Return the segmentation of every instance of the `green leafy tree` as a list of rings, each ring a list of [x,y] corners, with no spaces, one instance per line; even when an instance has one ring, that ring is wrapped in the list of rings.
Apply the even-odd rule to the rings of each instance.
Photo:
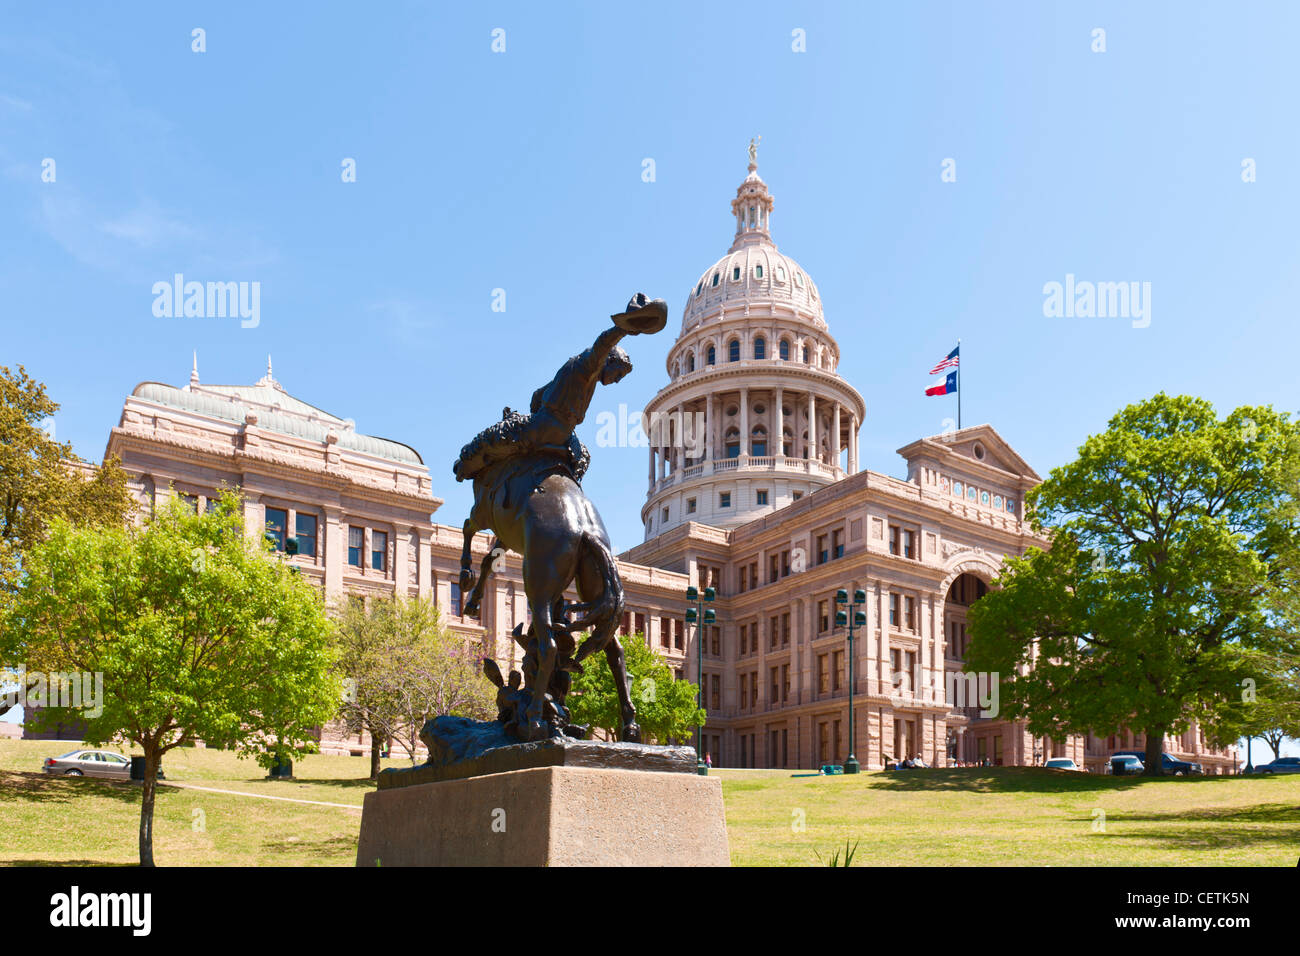
[[[59,517],[51,521],[47,536],[24,556],[25,583],[0,635],[0,658],[24,661],[29,670],[102,674],[103,696],[98,708],[68,715],[86,722],[85,740],[94,746],[125,738],[143,750],[145,765],[139,832],[140,865],[153,865],[153,817],[158,767],[166,752],[198,740],[261,760],[314,749],[311,731],[336,713],[341,688],[332,673],[330,627],[319,592],[271,555],[262,537],[244,535],[239,497],[229,491],[213,511],[199,516],[175,499],[140,527],[80,528]]]
[[[0,613],[21,583],[22,555],[41,540],[50,521],[60,516],[77,525],[120,526],[132,508],[124,472],[112,458],[97,469],[86,466],[74,453],[70,444],[55,441],[41,425],[54,416],[59,407],[48,395],[44,385],[29,377],[21,365],[15,371],[0,365]]]
[[[480,669],[481,654],[466,638],[442,627],[437,606],[431,599],[396,597],[370,600],[369,605],[359,599],[351,599],[341,612],[337,639],[340,653],[338,670],[345,680],[345,701],[340,715],[353,727],[365,727],[372,737],[371,778],[379,773],[378,740],[398,739],[413,757],[424,723],[433,717],[450,714],[480,719],[495,717],[495,690]]]
[[[662,743],[689,738],[696,728],[704,725],[707,712],[696,705],[697,686],[687,681],[676,679],[672,670],[664,660],[648,646],[643,633],[621,639],[638,723],[645,741]],[[574,722],[604,731],[609,739],[616,739],[621,725],[621,709],[610,670],[603,658],[593,658],[583,663],[583,672],[575,675],[567,701]]]
[[[1088,438],[1075,461],[1058,469],[1026,496],[1035,530],[1050,533],[1051,550],[1029,549],[1023,558],[1009,559],[995,589],[971,608],[969,669],[1001,674],[1004,715],[1026,719],[1032,733],[1053,736],[1089,731],[1103,736],[1129,725],[1145,732],[1146,774],[1159,774],[1164,734],[1181,732],[1194,717],[1212,739],[1234,739],[1250,718],[1242,687],[1259,676],[1257,653],[1279,650],[1268,641],[1269,606],[1281,584],[1278,556],[1294,545],[1295,527],[1282,517],[1297,446],[1297,426],[1269,407],[1242,407],[1221,420],[1204,399],[1160,394],[1117,412],[1105,432]]]

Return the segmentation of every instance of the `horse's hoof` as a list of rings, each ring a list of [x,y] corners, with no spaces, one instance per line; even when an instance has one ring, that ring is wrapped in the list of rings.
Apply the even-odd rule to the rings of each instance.
[[[635,723],[631,723],[624,726],[620,739],[624,742],[641,743],[641,731],[639,725]]]

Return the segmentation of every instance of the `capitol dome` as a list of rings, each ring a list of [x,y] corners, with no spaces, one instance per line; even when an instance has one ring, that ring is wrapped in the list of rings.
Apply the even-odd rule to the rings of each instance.
[[[863,399],[837,372],[840,347],[829,333],[817,285],[797,261],[779,251],[771,235],[772,195],[757,172],[756,151],[751,143],[749,170],[730,205],[737,228],[729,251],[700,275],[688,294],[679,336],[665,360],[670,381],[646,407],[650,452],[650,487],[643,513],[647,539],[690,520],[722,527],[733,526],[785,505],[857,469],[857,435],[865,413]]]

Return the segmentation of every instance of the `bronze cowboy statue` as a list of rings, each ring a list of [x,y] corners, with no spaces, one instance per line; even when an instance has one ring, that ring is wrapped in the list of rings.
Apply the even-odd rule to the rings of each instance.
[[[624,605],[623,591],[607,530],[580,486],[590,456],[574,432],[585,417],[598,384],[612,385],[626,376],[633,366],[618,342],[626,335],[653,334],[667,325],[667,304],[637,293],[590,348],[568,360],[548,383],[533,394],[528,416],[504,409],[502,421],[484,431],[464,447],[452,470],[458,481],[472,480],[475,502],[465,526],[460,578],[466,614],[477,617],[487,579],[502,548],[522,554],[524,583],[532,624],[516,626],[513,636],[524,648],[522,685],[513,671],[508,684],[493,661],[485,662],[485,672],[498,687],[499,719],[514,737],[527,742],[563,735],[584,736],[587,729],[571,724],[565,702],[573,674],[591,654],[604,650],[621,703],[621,740],[640,740],[623,652],[616,633]],[[492,530],[496,536],[477,576],[471,566],[471,541],[477,530]],[[575,583],[579,602],[566,602],[564,595],[570,585]],[[591,631],[579,648],[574,634]]]

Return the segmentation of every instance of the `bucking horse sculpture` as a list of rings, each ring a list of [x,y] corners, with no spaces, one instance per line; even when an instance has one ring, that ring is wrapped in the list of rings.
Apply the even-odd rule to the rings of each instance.
[[[613,385],[631,371],[631,361],[618,343],[626,335],[652,334],[666,326],[667,303],[637,294],[590,348],[568,360],[548,384],[534,392],[528,416],[505,408],[501,422],[487,429],[464,447],[452,471],[458,481],[473,480],[474,504],[464,529],[460,582],[467,615],[478,616],[486,581],[505,549],[523,555],[523,581],[531,617],[529,626],[517,625],[512,636],[524,647],[522,688],[517,673],[504,682],[494,661],[485,661],[485,671],[498,687],[499,718],[511,735],[525,742],[587,732],[571,723],[565,701],[573,674],[591,654],[604,650],[621,705],[621,740],[640,741],[623,652],[616,633],[623,609],[623,591],[607,530],[580,486],[590,458],[574,431],[585,417],[598,384]],[[472,568],[471,543],[478,530],[490,530],[497,536],[477,575]],[[579,601],[567,602],[564,593],[575,584]],[[574,635],[591,632],[579,648]]]

